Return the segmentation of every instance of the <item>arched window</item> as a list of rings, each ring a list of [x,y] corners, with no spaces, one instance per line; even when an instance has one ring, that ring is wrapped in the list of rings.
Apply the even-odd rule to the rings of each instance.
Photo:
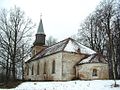
[[[33,50],[32,55],[33,57],[35,54],[35,50]]]
[[[46,74],[46,61],[44,64],[44,74]]]
[[[32,73],[30,74],[34,75],[34,64],[32,67]]]
[[[29,66],[26,67],[27,71],[27,75],[29,75]]]
[[[37,65],[37,75],[39,75],[39,62]]]
[[[92,76],[97,76],[97,69],[93,69]]]
[[[52,72],[54,75],[55,71],[55,61],[53,61],[52,64]]]
[[[80,53],[80,48],[78,48],[77,51],[77,53]]]
[[[27,67],[25,67],[25,70],[27,76]]]

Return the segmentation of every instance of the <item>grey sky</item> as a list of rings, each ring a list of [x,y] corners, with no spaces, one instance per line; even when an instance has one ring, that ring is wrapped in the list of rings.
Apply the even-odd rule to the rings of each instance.
[[[58,41],[69,37],[74,34],[76,34],[80,25],[80,23],[82,23],[85,18],[86,17],[93,11],[94,11],[97,5],[99,4],[100,0],[0,0],[0,8],[5,8],[9,9],[10,7],[14,7],[14,5],[18,6],[23,10],[25,11],[26,15],[32,18],[33,22],[37,24],[37,26],[38,26],[40,18],[40,13],[42,13],[43,24],[45,32],[47,36],[47,37],[52,35],[53,37],[58,39]],[[37,27],[33,30],[35,31],[34,34],[37,32]]]

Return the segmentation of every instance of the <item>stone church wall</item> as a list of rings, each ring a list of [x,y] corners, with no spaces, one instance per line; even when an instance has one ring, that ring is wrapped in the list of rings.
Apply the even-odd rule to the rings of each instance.
[[[27,79],[36,80],[61,80],[62,78],[62,53],[58,53],[48,56],[45,57],[38,60],[32,61],[30,62],[28,66],[29,66],[29,75],[25,74],[25,78]],[[55,62],[55,73],[52,73],[52,64],[54,60]],[[37,75],[37,66],[39,62],[39,75]],[[34,71],[33,69],[34,74],[32,76],[32,65],[34,67]],[[45,64],[46,62],[46,66]]]
[[[63,52],[63,56],[62,63],[63,61],[62,68],[63,66],[62,71],[62,79],[65,80],[71,80],[75,78],[75,73],[76,73],[75,69],[75,65],[85,56],[81,54],[67,52]]]
[[[70,80],[78,78],[79,79],[87,79],[85,80],[94,79],[107,79],[109,78],[108,73],[108,66],[107,64],[99,63],[92,63],[84,64],[76,66],[76,64],[86,55],[76,53],[64,52],[61,52],[54,54],[41,58],[42,59],[32,61],[28,63],[26,63],[26,69],[28,66],[29,70],[29,74],[27,74],[27,69],[24,70],[26,70],[25,73],[25,79],[28,80],[28,79],[35,80],[58,80],[56,81],[65,80]],[[93,76],[92,73],[93,73],[93,69],[96,69],[97,71],[97,76]],[[54,73],[52,72],[53,68],[53,61],[55,61],[55,71]],[[37,68],[38,70],[38,62],[39,64],[39,74],[36,72],[38,72]],[[32,73],[32,67],[33,69],[33,76]],[[45,64],[46,62],[46,66]]]
[[[85,79],[89,80],[94,79],[108,79],[109,78],[108,71],[108,65],[107,64],[99,63],[87,63],[89,64],[84,64],[77,66],[76,67],[76,77],[80,79]],[[96,74],[98,75],[94,76],[93,75],[93,69],[97,70],[97,73]]]

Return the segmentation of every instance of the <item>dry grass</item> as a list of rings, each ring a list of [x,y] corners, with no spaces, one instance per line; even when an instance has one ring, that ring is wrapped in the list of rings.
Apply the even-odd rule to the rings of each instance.
[[[0,83],[0,88],[3,88],[8,89],[17,87],[17,86],[23,82],[23,81],[18,80],[16,81],[10,81],[6,83]]]

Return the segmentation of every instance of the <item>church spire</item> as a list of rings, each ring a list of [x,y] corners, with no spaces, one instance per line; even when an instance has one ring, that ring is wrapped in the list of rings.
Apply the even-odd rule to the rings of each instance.
[[[42,20],[41,16],[42,17],[41,15],[40,17],[40,22],[38,27],[37,34],[45,34],[44,31]]]
[[[32,44],[35,46],[41,46],[45,45],[45,39],[46,35],[45,35],[42,21],[41,17],[40,16],[40,21],[37,32],[35,42]]]

